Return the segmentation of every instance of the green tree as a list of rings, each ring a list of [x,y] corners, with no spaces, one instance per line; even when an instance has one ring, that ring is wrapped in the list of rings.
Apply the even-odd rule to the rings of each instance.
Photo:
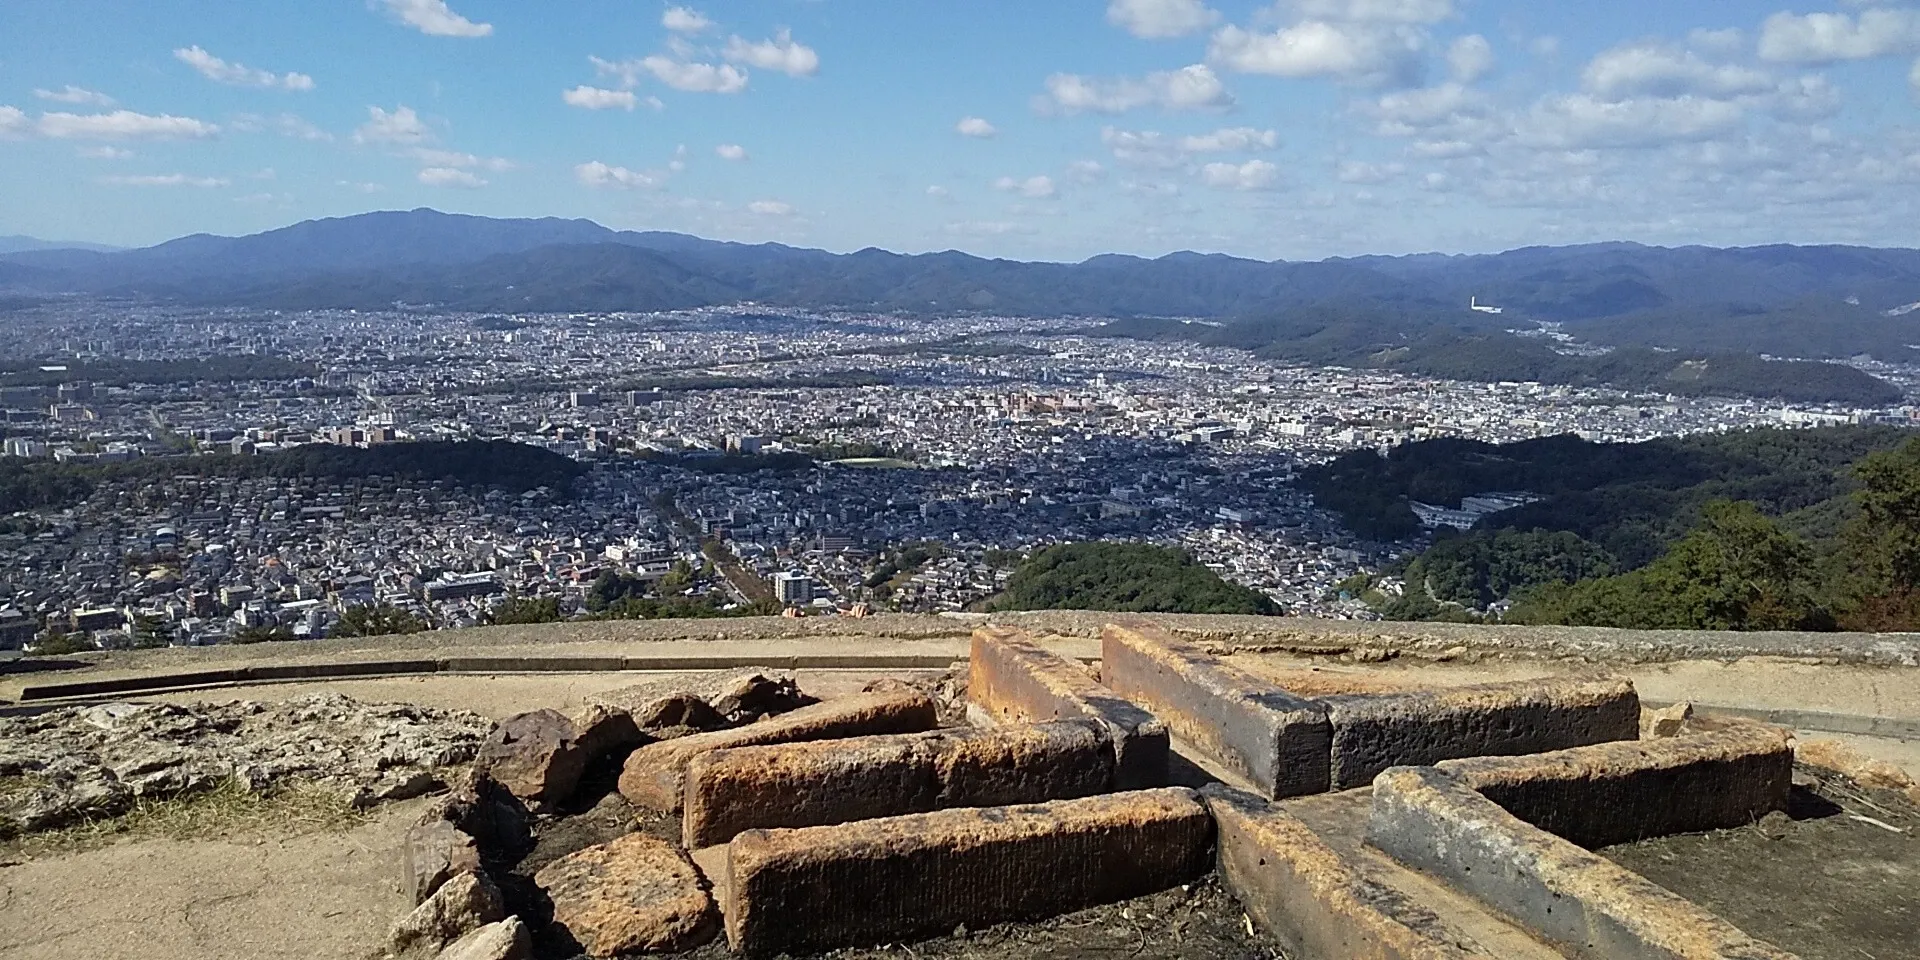
[[[161,618],[149,615],[137,615],[133,621],[132,646],[137,649],[156,649],[170,646],[174,638],[174,631],[171,625]]]
[[[1834,622],[1813,591],[1814,555],[1808,544],[1763,514],[1751,503],[1715,501],[1705,506],[1702,523],[1650,566],[1620,576],[1591,579],[1568,585],[1550,585],[1525,594],[1508,615],[1510,621],[1646,629],[1765,630],[1830,630]]]
[[[48,634],[35,643],[26,655],[30,657],[62,656],[95,650],[95,645],[83,634],[70,634],[55,631]]]
[[[989,604],[990,610],[1029,610],[1070,609],[1130,612],[1278,614],[1278,604],[1259,592],[1227,581],[1182,550],[1141,544],[1080,543],[1047,547],[1022,564],[1010,578],[1006,591]]]
[[[1845,569],[1846,579],[1833,589],[1848,609],[1843,619],[1847,628],[1879,632],[1910,631],[1920,626],[1920,439],[1914,439],[1896,449],[1867,456],[1855,468],[1854,475],[1859,485],[1853,497],[1857,512],[1841,539],[1847,550]]]
[[[290,627],[276,625],[248,627],[236,632],[230,639],[231,644],[250,645],[271,642],[290,642],[297,639]]]
[[[430,624],[406,610],[387,604],[383,603],[351,607],[342,613],[341,619],[334,629],[331,635],[343,637],[371,637],[412,634],[430,630]]]
[[[496,606],[486,615],[486,623],[494,625],[535,624],[559,622],[562,618],[559,611],[557,598],[549,597],[510,598]]]

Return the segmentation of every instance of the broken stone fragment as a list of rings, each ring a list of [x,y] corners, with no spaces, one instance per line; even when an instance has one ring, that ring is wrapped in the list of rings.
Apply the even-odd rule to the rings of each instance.
[[[628,712],[619,708],[601,704],[591,704],[570,718],[576,734],[577,749],[582,753],[585,765],[590,766],[608,756],[628,751],[644,743],[647,739]]]
[[[813,701],[801,693],[795,681],[790,677],[772,678],[762,674],[755,673],[738,677],[709,700],[709,704],[730,726],[754,722],[765,717],[787,713]]]
[[[586,756],[579,746],[578,733],[570,719],[554,710],[546,709],[511,717],[501,722],[488,737],[480,751],[478,765],[517,797],[540,806],[551,806],[569,799],[577,787],[586,765]]]
[[[1675,737],[1683,733],[1687,722],[1693,716],[1693,705],[1689,702],[1680,702],[1661,709],[1643,711],[1641,726],[1642,739],[1655,739]]]
[[[719,729],[726,725],[726,719],[704,699],[692,693],[677,693],[648,703],[631,717],[637,729],[662,738],[696,732],[704,732]]]
[[[422,904],[456,876],[478,872],[482,863],[476,840],[445,819],[434,819],[412,826],[404,838],[403,855],[404,888],[414,904]]]
[[[472,932],[506,917],[502,896],[496,886],[482,874],[468,872],[459,874],[448,881],[395,925],[390,935],[390,945],[396,953],[420,950],[437,952]]]
[[[643,834],[631,834],[607,844],[582,850],[545,866],[535,876],[535,882],[553,903],[553,927],[571,937],[587,955],[598,958],[637,953],[681,952],[703,945],[717,936],[721,925],[713,901],[692,863],[673,845]]]
[[[1920,803],[1920,788],[1906,771],[1888,762],[1876,759],[1838,740],[1832,738],[1800,741],[1795,748],[1796,759],[1803,764],[1838,773],[1865,787],[1907,792]]]
[[[517,917],[510,917],[505,920],[485,926],[470,933],[438,954],[436,960],[530,960],[532,953],[532,938],[527,926]]]

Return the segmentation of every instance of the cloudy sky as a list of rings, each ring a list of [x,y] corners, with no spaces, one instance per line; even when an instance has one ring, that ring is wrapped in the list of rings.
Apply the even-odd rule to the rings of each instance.
[[[641,0],[4,0],[0,27],[0,233],[136,245],[194,232],[245,234],[309,218],[424,206],[485,215],[587,217],[609,225],[852,250],[870,246],[1045,259],[1192,249],[1286,259],[1435,250],[1455,253],[1620,238],[1667,245],[1827,242],[1920,246],[1920,2],[1875,0],[1608,0],[1586,3],[1495,0],[696,0],[686,6]]]

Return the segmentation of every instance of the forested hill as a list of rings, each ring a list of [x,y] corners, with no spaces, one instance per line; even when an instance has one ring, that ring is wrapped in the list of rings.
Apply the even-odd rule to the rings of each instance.
[[[1003,593],[991,602],[990,609],[1007,611],[1066,609],[1130,612],[1239,614],[1273,615],[1281,612],[1277,604],[1259,592],[1228,581],[1181,550],[1144,544],[1102,543],[1061,544],[1035,553],[1018,567]]]
[[[1915,357],[1911,305],[1920,304],[1920,251],[1831,246],[1730,249],[1650,247],[1627,243],[1525,249],[1492,255],[1384,257],[1292,263],[1183,252],[1152,259],[1107,254],[1078,263],[1015,262],[948,251],[907,256],[870,248],[845,255],[773,244],[722,243],[673,233],[615,231],[585,220],[506,220],[450,215],[423,209],[306,222],[248,237],[192,236],[132,251],[40,250],[0,253],[0,283],[32,291],[114,293],[198,303],[286,308],[386,308],[398,303],[485,312],[656,310],[754,301],[773,306],[950,313],[981,310],[1023,316],[1156,317],[1287,323],[1290,311],[1360,310],[1385,314],[1399,330],[1425,330],[1439,320],[1472,325],[1486,318],[1465,310],[1470,296],[1506,307],[1506,326],[1550,320],[1597,344],[1838,359],[1866,352],[1892,361]]]
[[[1920,522],[1920,432],[1886,427],[1846,427],[1814,430],[1757,430],[1625,444],[1597,444],[1566,436],[1501,445],[1451,439],[1406,445],[1383,457],[1363,451],[1311,470],[1301,480],[1321,504],[1337,511],[1357,530],[1379,536],[1405,536],[1417,531],[1409,501],[1458,506],[1464,496],[1497,491],[1531,492],[1544,500],[1489,516],[1472,532],[1442,534],[1429,549],[1390,573],[1405,577],[1404,594],[1375,600],[1390,618],[1422,619],[1458,616],[1512,601],[1506,618],[1526,622],[1648,627],[1817,629],[1842,624],[1870,630],[1920,619],[1920,527],[1902,534],[1902,525]]]

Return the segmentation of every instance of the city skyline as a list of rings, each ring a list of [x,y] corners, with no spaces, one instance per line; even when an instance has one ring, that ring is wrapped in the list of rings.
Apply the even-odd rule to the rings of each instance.
[[[248,234],[311,218],[425,206],[494,217],[584,217],[610,226],[849,251],[865,247],[1070,261],[1105,252],[1153,255],[1185,249],[1285,260],[1369,253],[1467,252],[1616,239],[1667,245],[1813,242],[1914,246],[1920,159],[1920,10],[1905,2],[1721,3],[1704,10],[1637,2],[1573,11],[1486,0],[1288,0],[1277,5],[1166,0],[1086,2],[1038,11],[1006,3],[944,11],[855,2],[592,3],[536,12],[488,0],[377,0],[316,10],[278,3],[210,16],[195,4],[82,2],[9,4],[0,31],[32,41],[0,58],[0,150],[13,174],[0,189],[0,233],[140,246],[191,233]]]

